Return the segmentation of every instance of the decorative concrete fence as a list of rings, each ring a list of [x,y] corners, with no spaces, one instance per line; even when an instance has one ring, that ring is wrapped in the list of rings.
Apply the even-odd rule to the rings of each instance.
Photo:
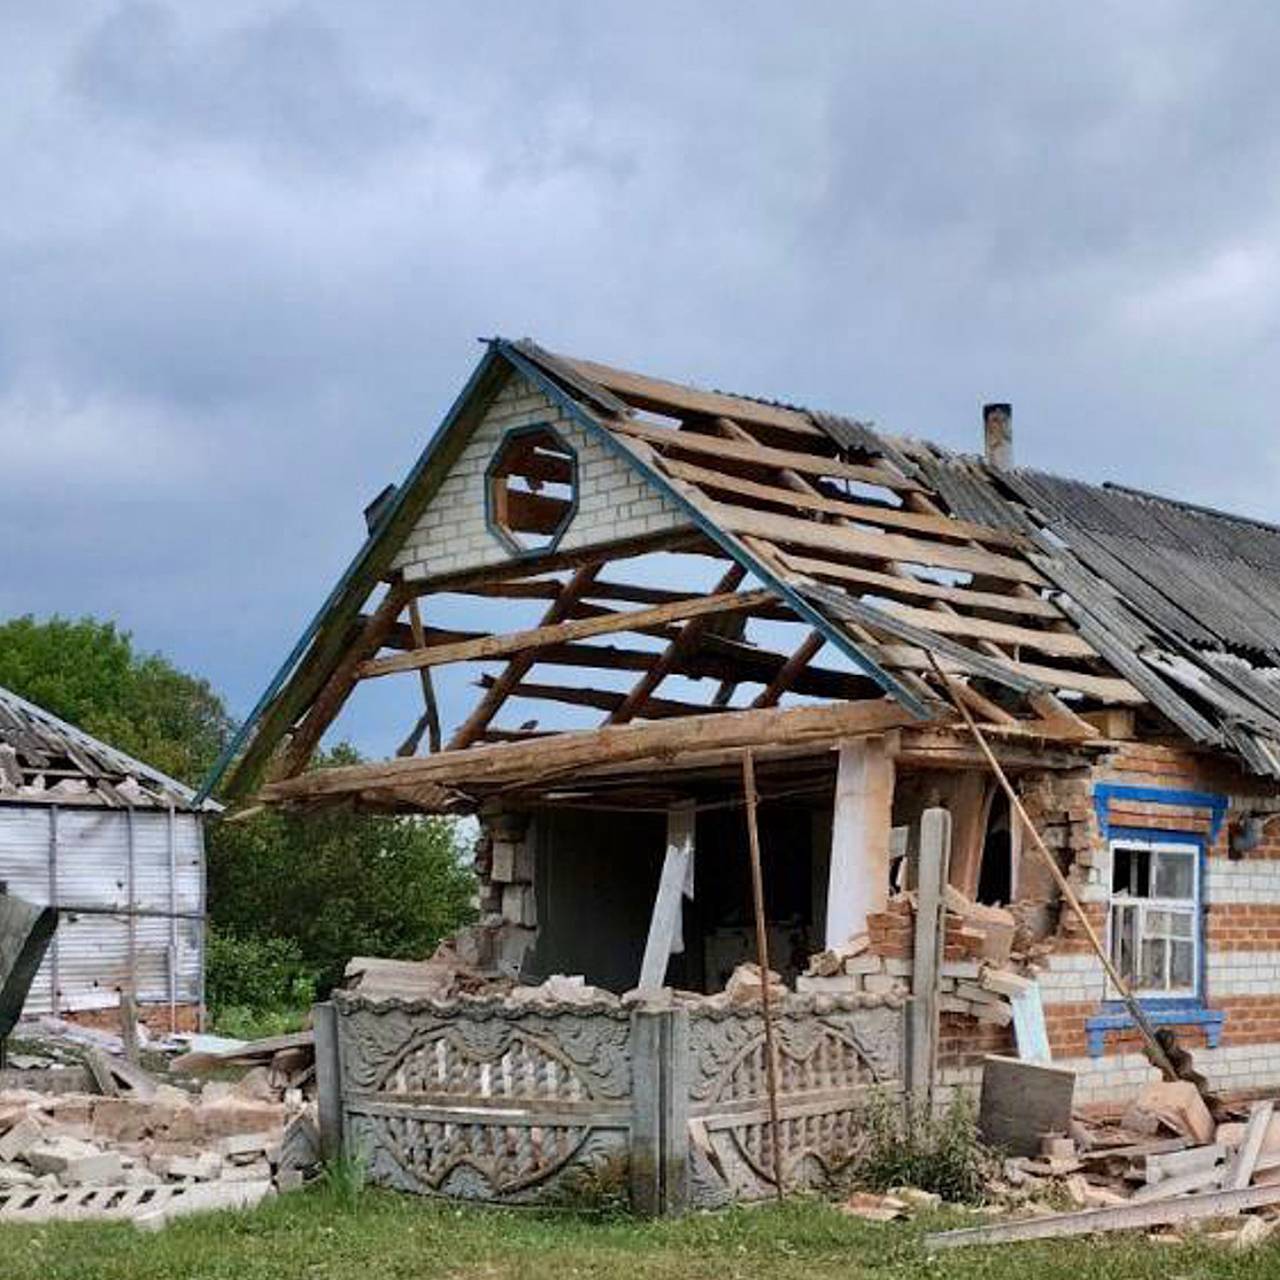
[[[659,1010],[600,1005],[513,1006],[494,999],[450,1003],[379,1001],[339,993],[315,1012],[322,1134],[328,1150],[358,1155],[377,1184],[422,1194],[503,1204],[570,1203],[603,1193],[626,1194],[638,1213],[668,1213],[770,1195],[773,1158],[768,1117],[763,1026],[758,1007],[726,1008],[700,1003]],[[835,1186],[859,1148],[858,1112],[869,1088],[902,1089],[903,1011],[891,1003],[792,996],[776,1014],[783,1175],[791,1188]]]

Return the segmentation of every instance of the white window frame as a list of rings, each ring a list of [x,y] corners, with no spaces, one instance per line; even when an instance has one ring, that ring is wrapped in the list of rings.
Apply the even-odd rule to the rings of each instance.
[[[1115,957],[1114,931],[1119,907],[1131,908],[1137,915],[1135,934],[1139,950],[1135,960],[1135,980],[1143,971],[1141,950],[1146,937],[1145,920],[1149,912],[1166,912],[1191,916],[1192,978],[1190,986],[1132,987],[1134,995],[1151,999],[1186,999],[1198,997],[1201,967],[1202,923],[1201,846],[1192,840],[1156,840],[1137,837],[1120,836],[1110,840],[1112,885],[1114,885],[1114,863],[1116,850],[1133,850],[1150,854],[1150,879],[1154,883],[1156,859],[1162,852],[1190,858],[1193,871],[1193,894],[1191,898],[1132,897],[1112,890],[1109,896],[1107,927],[1108,955]],[[1172,947],[1166,945],[1165,974],[1167,982],[1172,959]],[[1120,993],[1112,991],[1112,999]]]

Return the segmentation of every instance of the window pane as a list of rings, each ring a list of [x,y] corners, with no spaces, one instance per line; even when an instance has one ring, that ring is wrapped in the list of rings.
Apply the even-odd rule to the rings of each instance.
[[[1145,989],[1164,989],[1166,985],[1165,973],[1166,951],[1167,944],[1163,938],[1144,939],[1141,951],[1141,966],[1139,985]]]
[[[1133,982],[1135,978],[1135,947],[1136,911],[1133,907],[1113,906],[1112,911],[1112,930],[1111,959],[1117,970],[1127,982]]]
[[[1153,936],[1162,937],[1169,935],[1171,914],[1162,910],[1150,910],[1146,913],[1145,922],[1145,934],[1149,937]]]
[[[1171,970],[1170,979],[1172,987],[1189,988],[1194,985],[1194,950],[1191,942],[1174,941],[1171,945]]]
[[[1153,896],[1160,898],[1175,898],[1190,899],[1194,897],[1195,883],[1194,853],[1159,851],[1155,857]]]
[[[1191,912],[1171,912],[1171,934],[1174,938],[1185,939],[1191,939],[1193,935],[1194,918]]]

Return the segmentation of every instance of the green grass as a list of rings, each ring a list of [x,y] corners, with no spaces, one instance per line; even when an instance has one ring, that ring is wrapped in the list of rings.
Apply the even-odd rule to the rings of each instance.
[[[342,1196],[320,1189],[281,1198],[253,1212],[210,1215],[180,1220],[158,1235],[145,1235],[124,1224],[64,1224],[39,1227],[0,1227],[0,1275],[6,1280],[384,1280],[449,1277],[453,1280],[577,1280],[582,1277],[616,1277],[637,1280],[768,1277],[772,1280],[849,1280],[857,1277],[998,1280],[1202,1280],[1280,1276],[1280,1247],[1240,1255],[1203,1242],[1173,1248],[1150,1244],[1140,1235],[1089,1241],[1070,1240],[958,1252],[930,1260],[919,1243],[923,1229],[976,1221],[966,1213],[903,1226],[867,1225],[812,1201],[694,1216],[675,1222],[646,1223],[623,1218],[592,1221],[578,1215],[461,1209],[371,1190],[345,1207]]]

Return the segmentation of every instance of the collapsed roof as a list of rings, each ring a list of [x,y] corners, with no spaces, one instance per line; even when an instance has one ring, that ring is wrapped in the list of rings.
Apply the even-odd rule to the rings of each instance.
[[[397,672],[418,672],[430,698],[430,670],[447,662],[503,660],[501,674],[482,677],[483,697],[428,770],[419,758],[384,765],[378,786],[457,776],[439,758],[464,750],[477,769],[494,751],[538,735],[534,729],[498,730],[493,719],[509,698],[528,698],[595,707],[615,730],[639,721],[768,710],[791,694],[854,701],[889,698],[910,720],[940,719],[955,694],[989,727],[1079,738],[1096,732],[1083,717],[1096,709],[1129,708],[1198,744],[1231,752],[1256,774],[1280,778],[1279,585],[1275,579],[1280,530],[1131,491],[1087,485],[948,452],[923,442],[887,436],[853,419],[769,401],[699,390],[548,352],[530,341],[493,340],[468,386],[404,485],[377,502],[370,537],[264,695],[232,749],[204,785],[206,793],[242,749],[228,792],[247,795],[283,741],[265,796],[281,799],[357,683]],[[427,565],[407,568],[400,552],[501,387],[518,377],[565,421],[627,463],[681,517],[679,529],[617,538],[606,553],[520,553],[481,573],[433,573],[426,534]],[[449,631],[418,620],[417,599],[443,590],[548,603],[540,626],[502,634]],[[658,547],[720,557],[728,569],[711,592],[693,593],[603,581],[600,566]],[[534,681],[531,668],[577,665],[638,674],[626,691]],[[740,620],[789,620],[810,630],[793,652],[775,652],[746,638]],[[718,682],[716,697],[705,705],[657,696],[658,685],[673,675]],[[535,527],[561,527],[567,516],[535,490],[518,496]],[[600,650],[591,640],[627,632],[663,641],[660,651]],[[813,661],[822,649],[843,659],[843,669]],[[388,588],[377,608],[361,613],[381,582]],[[746,682],[761,690],[745,703],[734,695]],[[347,783],[340,770],[326,773],[330,792]],[[569,465],[543,453],[543,468]]]
[[[0,804],[47,805],[193,810],[200,807],[194,790],[99,740],[0,686]],[[206,808],[218,808],[211,802],[206,802]]]

